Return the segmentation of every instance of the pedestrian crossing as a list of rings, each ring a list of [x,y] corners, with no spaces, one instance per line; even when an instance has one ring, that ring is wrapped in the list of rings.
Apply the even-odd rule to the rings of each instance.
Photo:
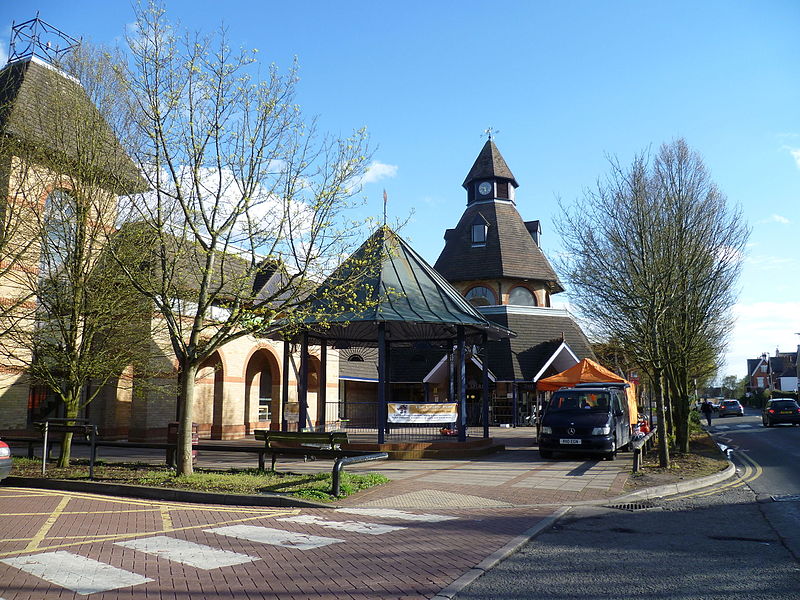
[[[763,427],[761,423],[740,423],[724,424],[712,423],[712,430],[717,431],[721,430],[742,429],[760,429]]]
[[[88,595],[138,586],[155,580],[151,578],[78,554],[61,550],[3,559],[0,562],[79,595]],[[231,567],[261,560],[261,558],[165,535],[157,535],[117,542],[113,545],[168,561],[208,571],[225,567]],[[341,538],[315,535],[255,525],[238,524],[204,529],[205,533],[302,552],[314,550],[347,541]],[[275,519],[292,525],[306,525],[347,532],[351,534],[375,536],[389,534],[407,528],[402,525],[352,520],[331,520],[308,514]],[[384,509],[352,509],[342,508],[335,511],[398,521],[440,522],[457,518],[452,516]]]

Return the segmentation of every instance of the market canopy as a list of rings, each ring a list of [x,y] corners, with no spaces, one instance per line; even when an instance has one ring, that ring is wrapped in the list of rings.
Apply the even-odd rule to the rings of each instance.
[[[630,385],[625,389],[629,408],[629,415],[630,423],[635,424],[638,420],[638,412],[635,389],[632,383],[592,360],[587,358],[570,368],[558,374],[537,381],[537,391],[554,391],[564,387],[570,387],[580,383],[602,383],[606,382],[625,383]]]
[[[554,391],[564,387],[569,387],[579,383],[609,382],[628,383],[625,379],[594,361],[587,358],[582,360],[572,367],[562,372],[546,378],[540,379],[537,383],[537,391]]]

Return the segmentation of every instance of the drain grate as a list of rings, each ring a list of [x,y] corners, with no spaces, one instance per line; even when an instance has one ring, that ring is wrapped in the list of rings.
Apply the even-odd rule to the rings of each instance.
[[[800,501],[800,495],[773,495],[771,497],[773,501],[778,502],[796,502]]]
[[[638,502],[621,503],[619,504],[607,505],[607,508],[630,511],[632,512],[642,510],[646,510],[650,509],[657,508],[657,505],[650,501],[636,501]]]

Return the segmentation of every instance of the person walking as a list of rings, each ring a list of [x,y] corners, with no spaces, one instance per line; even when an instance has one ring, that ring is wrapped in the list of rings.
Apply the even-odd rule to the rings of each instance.
[[[707,422],[707,426],[711,428],[711,423],[712,407],[710,403],[705,399],[701,406],[701,410],[705,417]]]

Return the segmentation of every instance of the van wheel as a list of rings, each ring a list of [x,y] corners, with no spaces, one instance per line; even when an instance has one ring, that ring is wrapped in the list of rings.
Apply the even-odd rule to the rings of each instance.
[[[553,456],[553,451],[549,450],[539,450],[540,457],[544,459],[551,459]]]
[[[605,454],[604,459],[610,461],[616,460],[615,459],[617,454],[617,450],[616,439],[612,441],[612,447],[611,451]]]

